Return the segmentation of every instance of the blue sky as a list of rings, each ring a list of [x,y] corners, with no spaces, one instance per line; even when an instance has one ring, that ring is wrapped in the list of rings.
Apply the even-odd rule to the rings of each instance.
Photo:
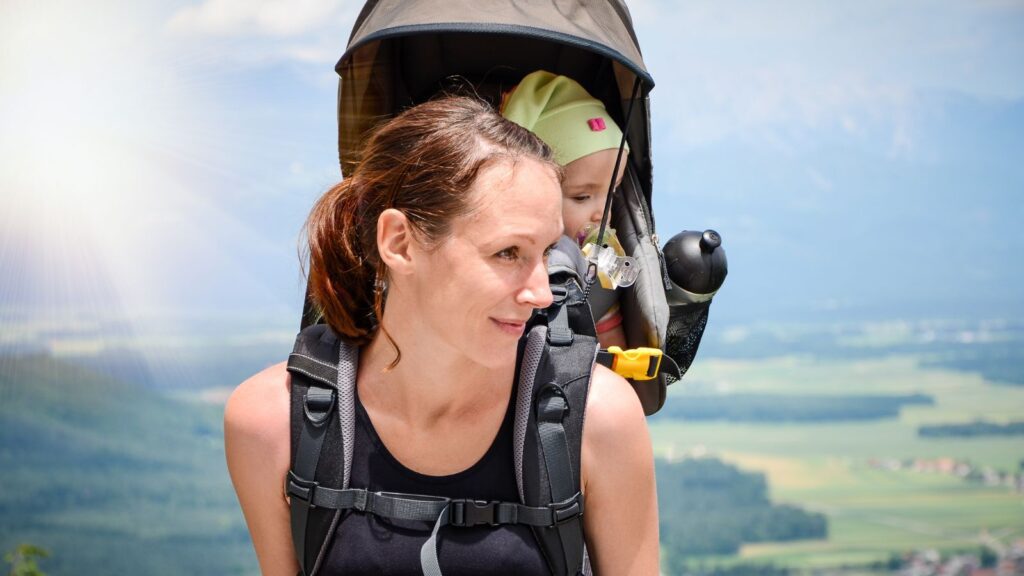
[[[1024,168],[1024,2],[829,2],[630,1],[646,63],[657,83],[652,97],[656,217],[662,238],[680,229],[714,227],[724,236],[731,272],[711,314],[722,326],[776,322],[837,322],[902,318],[1021,318]],[[123,335],[244,324],[255,333],[293,330],[303,295],[296,248],[302,221],[315,197],[337,179],[334,63],[342,52],[359,4],[351,1],[203,0],[146,3],[111,0],[36,3],[17,0],[3,3],[0,33],[0,319],[54,326],[76,318],[87,328],[106,316],[128,321]]]

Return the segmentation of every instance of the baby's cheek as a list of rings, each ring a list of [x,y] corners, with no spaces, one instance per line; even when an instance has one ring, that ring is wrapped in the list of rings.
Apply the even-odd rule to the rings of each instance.
[[[570,225],[573,221],[572,207],[568,201],[562,202],[562,211],[563,233],[570,234]]]

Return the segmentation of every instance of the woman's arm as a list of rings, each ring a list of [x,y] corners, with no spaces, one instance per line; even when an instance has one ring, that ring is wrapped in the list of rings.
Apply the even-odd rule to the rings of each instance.
[[[284,493],[284,479],[290,464],[290,380],[283,362],[257,374],[239,385],[229,398],[225,410],[225,447],[228,469],[246,520],[263,576],[293,576],[299,570],[291,539],[289,506]]]
[[[657,499],[655,484],[653,453],[643,410],[635,393],[625,380],[602,366],[596,366],[589,395],[583,434],[582,468],[585,497],[584,528],[593,570],[598,576],[611,575],[656,576],[659,572],[659,545]]]

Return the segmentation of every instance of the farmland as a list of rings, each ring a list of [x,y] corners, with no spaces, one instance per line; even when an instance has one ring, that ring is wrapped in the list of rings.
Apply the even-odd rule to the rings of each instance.
[[[974,470],[1017,472],[1024,455],[1024,444],[1019,437],[923,438],[916,433],[919,425],[985,419],[1002,423],[1024,415],[1024,388],[990,383],[977,374],[925,366],[913,354],[852,359],[824,359],[809,356],[771,357],[756,359],[711,359],[697,363],[678,388],[671,391],[669,402],[685,402],[689,393],[778,394],[781,400],[802,394],[929,394],[935,398],[935,405],[903,407],[900,417],[866,422],[810,423],[692,422],[654,418],[651,429],[657,455],[674,460],[690,455],[715,455],[746,470],[763,472],[768,478],[773,501],[793,504],[828,515],[828,540],[745,545],[737,558],[708,559],[729,563],[754,560],[799,568],[868,564],[911,549],[934,548],[946,551],[976,549],[983,540],[1005,542],[1024,537],[1024,495],[1005,485],[993,486],[934,469],[938,460],[957,462]]]

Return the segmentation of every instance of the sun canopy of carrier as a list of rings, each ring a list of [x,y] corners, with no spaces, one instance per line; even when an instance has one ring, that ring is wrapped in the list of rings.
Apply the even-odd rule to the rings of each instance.
[[[346,51],[335,68],[341,78],[338,98],[339,157],[343,174],[348,175],[357,162],[364,135],[376,124],[408,107],[446,92],[476,94],[495,103],[525,75],[540,68],[572,77],[605,103],[611,115],[623,126],[635,88],[636,97],[627,135],[631,151],[631,163],[649,206],[651,194],[650,131],[648,91],[655,85],[643,62],[629,13],[623,1],[619,0],[372,0],[365,5],[356,22]]]

